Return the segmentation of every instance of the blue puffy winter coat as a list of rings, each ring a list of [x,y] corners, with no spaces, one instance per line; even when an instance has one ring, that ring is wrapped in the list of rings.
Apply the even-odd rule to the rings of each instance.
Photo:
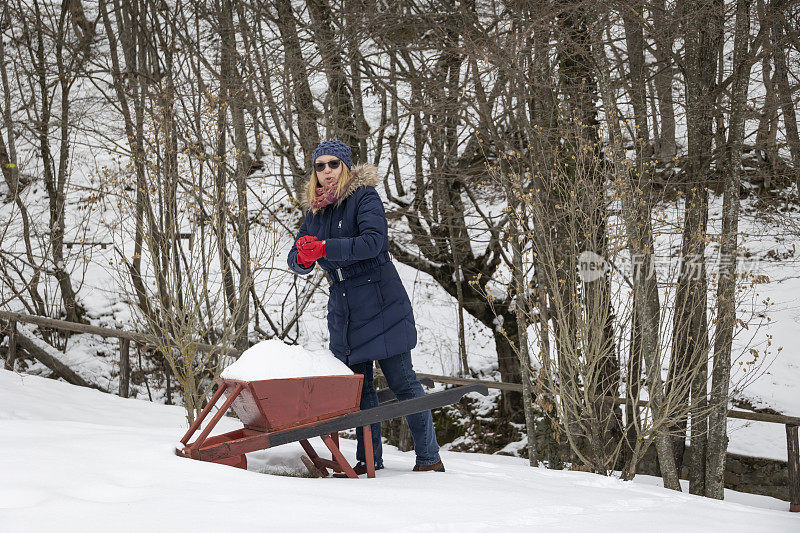
[[[356,165],[351,171],[351,179],[337,202],[314,212],[305,200],[302,205],[308,212],[294,241],[307,234],[325,241],[326,257],[317,261],[331,279],[327,318],[330,342],[329,347],[336,357],[349,365],[371,360],[383,359],[413,349],[418,341],[411,302],[389,255],[388,226],[382,200],[375,188],[378,181],[376,168],[372,165]],[[298,274],[309,274],[314,267],[305,268],[297,263],[297,249],[294,243],[288,255],[288,266]]]

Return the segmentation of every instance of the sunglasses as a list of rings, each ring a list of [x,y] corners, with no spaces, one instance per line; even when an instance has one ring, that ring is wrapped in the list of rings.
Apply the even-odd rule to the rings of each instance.
[[[314,167],[317,173],[325,171],[326,164],[330,169],[334,170],[338,168],[341,162],[340,160],[336,159],[327,162],[315,163]]]

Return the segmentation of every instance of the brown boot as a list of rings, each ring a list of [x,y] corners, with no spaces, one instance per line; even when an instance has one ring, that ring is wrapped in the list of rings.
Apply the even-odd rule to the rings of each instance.
[[[412,471],[426,471],[445,472],[445,469],[441,460],[436,463],[429,465],[415,465]]]
[[[367,469],[365,464],[359,462],[356,466],[353,467],[354,472],[359,476],[367,473]],[[344,478],[348,477],[346,473],[342,472],[337,473],[333,473],[333,477],[340,478]],[[382,466],[376,467],[376,471],[385,468]]]

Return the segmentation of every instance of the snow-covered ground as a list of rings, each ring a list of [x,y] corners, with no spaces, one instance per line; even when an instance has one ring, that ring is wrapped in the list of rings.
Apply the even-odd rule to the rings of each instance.
[[[725,503],[659,488],[657,480],[640,476],[633,483],[586,473],[529,468],[523,459],[504,456],[443,452],[447,473],[412,473],[413,455],[385,445],[385,467],[374,480],[316,479],[277,475],[301,471],[299,444],[249,454],[249,471],[176,457],[172,450],[186,427],[183,408],[118,397],[56,381],[0,370],[0,531],[50,531],[256,531],[497,531],[696,531],[757,532],[800,531],[800,516],[787,512],[787,502],[727,491]],[[343,451],[349,459],[354,455],[354,441],[342,440]],[[225,418],[222,429],[237,427],[235,419]]]

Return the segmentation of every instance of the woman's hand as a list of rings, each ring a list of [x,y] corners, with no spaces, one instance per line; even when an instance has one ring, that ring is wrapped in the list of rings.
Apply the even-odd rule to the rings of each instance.
[[[301,249],[305,257],[314,261],[322,257],[326,257],[325,241],[320,241],[314,236],[308,236],[311,237],[304,242],[300,243],[300,239],[298,239],[298,257],[300,254]]]
[[[295,243],[298,250],[302,248],[304,244],[310,241],[314,241],[317,240],[317,237],[310,235],[305,235],[297,239],[296,243]]]
[[[298,249],[297,256],[296,258],[298,263],[305,268],[308,268],[312,266],[315,260],[309,257],[302,249]]]
[[[306,235],[301,237],[296,241],[297,255],[297,262],[306,269],[312,266],[315,260],[304,248],[304,245],[309,242],[317,240],[316,236]]]

